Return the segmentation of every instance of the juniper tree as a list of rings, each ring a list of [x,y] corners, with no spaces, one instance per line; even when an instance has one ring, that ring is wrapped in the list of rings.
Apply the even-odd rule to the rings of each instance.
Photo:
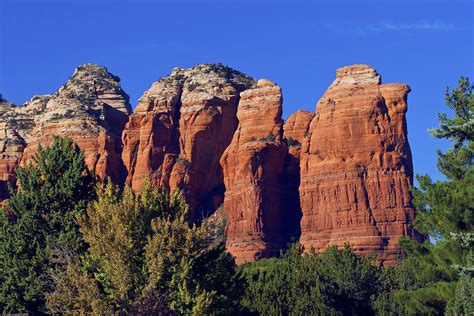
[[[184,203],[178,191],[170,195],[165,191],[159,192],[148,181],[136,195],[128,187],[122,192],[110,182],[104,187],[98,187],[98,200],[90,205],[86,213],[80,218],[80,229],[89,248],[83,257],[70,258],[68,267],[56,271],[56,290],[47,296],[48,305],[52,311],[59,313],[94,313],[137,312],[147,314],[223,314],[235,312],[238,308],[242,286],[236,273],[234,260],[225,250],[222,244],[216,244],[205,222],[200,227],[190,223],[188,206]],[[89,293],[95,293],[93,301],[90,297]],[[81,283],[87,284],[82,288]]]
[[[84,244],[77,225],[76,216],[84,211],[89,200],[94,197],[94,179],[87,169],[84,160],[84,155],[71,139],[54,136],[52,145],[44,148],[40,144],[31,162],[24,168],[17,168],[17,174],[19,189],[13,192],[6,208],[0,211],[0,307],[3,312],[42,312],[44,305],[44,293],[49,290],[48,270],[60,263],[56,256],[61,249],[76,252],[84,251]]]
[[[380,271],[374,264],[372,258],[360,257],[351,251],[347,244],[342,250],[334,246],[327,249],[321,253],[309,252],[303,255],[303,249],[300,245],[296,244],[291,246],[289,251],[280,258],[264,259],[254,263],[246,264],[241,268],[248,284],[247,291],[242,304],[251,312],[261,315],[371,315],[375,313],[371,305],[371,301],[382,288],[380,282]]]

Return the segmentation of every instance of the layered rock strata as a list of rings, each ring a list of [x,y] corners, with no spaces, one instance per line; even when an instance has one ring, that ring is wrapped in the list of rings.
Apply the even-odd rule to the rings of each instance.
[[[22,157],[25,148],[27,144],[26,141],[34,125],[34,114],[31,110],[37,106],[40,102],[36,99],[34,104],[28,108],[24,107],[17,107],[13,104],[6,101],[0,98],[0,200],[8,199],[9,193],[9,186],[15,186],[16,182],[16,169]]]
[[[102,178],[110,177],[116,182],[120,182],[124,176],[121,158],[121,133],[131,111],[128,95],[120,87],[119,78],[109,73],[105,67],[90,64],[86,64],[77,68],[69,80],[54,94],[34,97],[29,101],[19,107],[5,101],[0,103],[0,155],[0,198],[4,199],[8,197],[7,187],[8,183],[14,186],[16,182],[15,170],[18,165],[26,165],[37,150],[38,144],[45,145],[51,143],[53,135],[69,136],[84,151],[86,164],[90,170],[95,170],[96,174]]]
[[[121,181],[124,176],[124,169],[120,158],[121,154],[121,134],[128,117],[131,112],[128,95],[121,88],[119,78],[113,75],[104,67],[91,64],[86,64],[77,68],[69,80],[54,94],[47,97],[47,102],[43,102],[43,108],[36,114],[34,127],[29,134],[29,138],[22,159],[22,164],[26,164],[35,153],[38,145],[51,143],[53,135],[68,136],[84,151],[85,161],[89,169],[94,171],[101,178],[109,177],[116,183]],[[27,103],[26,108],[31,107]]]
[[[415,237],[412,226],[414,215],[409,189],[412,183],[412,163],[406,128],[407,95],[411,88],[403,84],[381,84],[381,78],[373,68],[365,65],[355,65],[338,69],[336,78],[318,103],[316,113],[299,110],[282,123],[282,91],[272,82],[264,79],[257,81],[224,65],[205,64],[186,69],[176,67],[171,74],[158,80],[141,97],[133,115],[127,94],[120,88],[119,78],[109,73],[106,68],[89,64],[78,67],[72,77],[54,94],[35,97],[24,105],[16,106],[0,98],[0,201],[8,197],[8,185],[16,185],[16,166],[30,162],[38,144],[48,144],[54,134],[71,137],[84,152],[87,166],[102,178],[109,177],[118,184],[128,183],[137,192],[147,178],[170,191],[181,189],[193,212],[193,219],[200,222],[220,207],[219,224],[226,222],[226,245],[239,263],[276,255],[291,241],[299,241],[308,249],[321,250],[331,245],[343,246],[347,242],[359,254],[377,253],[380,263],[389,265],[395,262],[398,250],[397,241],[402,236]]]
[[[272,82],[267,80],[259,80],[256,87],[242,92],[237,114],[239,124],[231,143],[224,153],[220,161],[224,172],[224,180],[226,189],[224,207],[227,218],[227,250],[236,257],[237,263],[252,261],[259,258],[277,255],[286,245],[289,229],[287,220],[288,216],[284,198],[285,162],[287,147],[283,140],[282,101],[281,89]]]
[[[301,172],[300,199],[303,216],[301,223],[301,243],[308,249],[313,246],[318,251],[332,245],[343,246],[346,242],[359,254],[377,253],[379,262],[391,265],[396,259],[398,250],[397,241],[402,236],[413,237],[414,208],[411,202],[410,188],[413,175],[411,154],[407,139],[406,118],[408,86],[403,84],[381,84],[381,78],[373,68],[365,65],[355,65],[337,69],[337,77],[318,103],[316,114],[310,125],[308,137],[304,139],[301,151]]]

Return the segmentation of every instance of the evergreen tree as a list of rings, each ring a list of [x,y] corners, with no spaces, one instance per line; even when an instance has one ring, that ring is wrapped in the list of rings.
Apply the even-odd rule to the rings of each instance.
[[[403,314],[402,310],[409,314],[425,314],[440,315],[446,312],[461,315],[468,311],[474,300],[473,287],[474,262],[473,257],[474,235],[474,172],[473,168],[474,146],[472,142],[474,137],[474,96],[472,92],[473,87],[467,78],[461,77],[458,87],[450,91],[446,90],[446,104],[454,113],[454,118],[449,118],[444,114],[439,114],[440,126],[430,131],[433,136],[450,140],[453,146],[444,153],[438,150],[438,168],[446,176],[446,180],[433,182],[428,175],[418,176],[419,188],[414,191],[414,201],[417,211],[415,228],[432,239],[421,244],[408,240],[402,240],[402,245],[408,253],[408,260],[394,270],[396,277],[394,282],[398,284],[398,291],[394,292],[385,306],[384,311],[395,314]]]
[[[122,194],[117,187],[109,183],[103,188],[98,186],[98,200],[92,203],[80,221],[80,229],[89,248],[86,254],[80,258],[72,258],[69,262],[68,268],[56,271],[56,290],[47,296],[48,306],[54,311],[60,313],[104,313],[129,312],[164,314],[228,314],[237,310],[242,292],[233,258],[226,253],[222,244],[215,245],[212,235],[205,223],[198,227],[188,222],[188,206],[183,202],[179,192],[170,195],[165,191],[160,193],[147,182],[139,193],[135,195],[127,187]],[[86,299],[91,292],[97,293],[88,304]],[[91,284],[91,289],[81,288],[80,283]]]
[[[348,246],[342,249],[331,247],[319,254],[313,251],[302,255],[302,247],[297,244],[291,247],[288,253],[284,254],[281,259],[263,259],[257,262],[244,265],[242,269],[248,284],[247,292],[243,300],[243,305],[252,312],[263,315],[373,315],[374,311],[371,304],[377,293],[382,289],[380,281],[380,270],[374,266],[370,258],[360,257],[353,253]]]
[[[70,138],[54,137],[52,146],[44,148],[40,145],[33,159],[26,168],[17,168],[19,189],[13,193],[6,209],[0,211],[0,307],[3,312],[29,312],[38,313],[43,311],[44,303],[44,293],[49,290],[50,284],[48,269],[60,263],[56,255],[64,249],[79,252],[85,249],[75,217],[84,211],[90,198],[94,196],[93,179],[85,166],[83,154]]]

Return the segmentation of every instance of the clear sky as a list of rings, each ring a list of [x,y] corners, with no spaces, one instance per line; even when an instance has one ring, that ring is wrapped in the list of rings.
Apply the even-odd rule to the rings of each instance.
[[[121,77],[124,90],[130,95],[133,107],[145,90],[160,77],[169,74],[174,66],[186,67],[201,63],[223,63],[254,77],[271,79],[283,88],[284,100],[284,118],[298,109],[315,110],[316,102],[334,79],[336,69],[342,66],[359,63],[370,64],[378,70],[384,83],[397,82],[408,83],[412,89],[409,98],[408,129],[416,173],[428,173],[438,180],[440,176],[436,168],[436,148],[446,148],[447,144],[431,138],[426,130],[437,125],[437,113],[448,111],[443,102],[445,86],[455,86],[460,75],[467,75],[474,81],[474,1],[381,1],[307,1],[105,1],[48,1],[0,0],[0,91],[7,100],[20,104],[34,95],[54,92],[65,82],[79,64],[94,63],[107,66],[111,72]]]

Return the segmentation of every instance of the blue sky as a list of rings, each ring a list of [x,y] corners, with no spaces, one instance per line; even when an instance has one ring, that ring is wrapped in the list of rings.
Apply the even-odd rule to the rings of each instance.
[[[436,148],[446,148],[447,144],[428,136],[427,129],[438,125],[436,112],[448,112],[443,102],[445,86],[455,87],[460,74],[474,79],[474,13],[473,1],[360,1],[356,3],[340,1],[124,1],[48,1],[0,0],[0,92],[11,102],[22,103],[34,95],[54,92],[70,76],[77,65],[84,63],[96,63],[108,67],[111,72],[121,77],[123,87],[130,96],[133,107],[144,91],[158,78],[167,74],[176,66],[188,67],[199,63],[222,62],[256,78],[267,78],[274,81],[284,89],[284,118],[298,109],[315,110],[316,102],[334,79],[336,69],[342,66],[358,63],[370,64],[377,69],[385,83],[396,82],[408,83],[412,89],[409,98],[408,126],[416,173],[427,173],[440,180],[436,167]]]

